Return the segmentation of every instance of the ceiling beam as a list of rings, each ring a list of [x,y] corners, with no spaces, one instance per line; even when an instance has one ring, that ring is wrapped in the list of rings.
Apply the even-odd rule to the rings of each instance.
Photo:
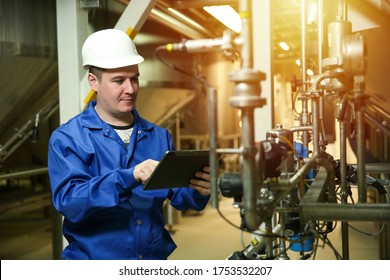
[[[237,0],[184,0],[178,0],[173,2],[172,7],[178,9],[199,8],[206,6],[221,5],[225,5],[238,6],[239,1]]]

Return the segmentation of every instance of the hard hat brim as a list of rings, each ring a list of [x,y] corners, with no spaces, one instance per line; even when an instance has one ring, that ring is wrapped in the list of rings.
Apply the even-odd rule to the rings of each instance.
[[[124,67],[138,64],[142,63],[145,59],[141,56],[139,54],[137,57],[131,56],[133,57],[127,58],[119,59],[115,61],[111,60],[107,61],[108,60],[95,60],[92,64],[87,61],[86,61],[83,66],[84,68],[88,68],[90,66],[94,66],[99,68],[108,69],[112,69]]]

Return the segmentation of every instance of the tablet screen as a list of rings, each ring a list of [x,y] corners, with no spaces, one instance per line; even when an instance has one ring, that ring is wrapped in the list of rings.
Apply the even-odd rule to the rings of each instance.
[[[209,150],[181,150],[179,151],[167,151],[166,153],[153,172],[151,176],[144,186],[144,190],[161,189],[183,187],[188,187],[190,179],[194,177],[195,172],[200,171],[206,166],[209,166]]]

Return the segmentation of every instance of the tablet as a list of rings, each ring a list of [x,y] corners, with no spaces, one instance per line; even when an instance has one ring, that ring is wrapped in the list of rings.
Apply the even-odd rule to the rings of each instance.
[[[150,190],[183,187],[188,187],[190,179],[194,177],[195,172],[200,171],[206,166],[209,166],[209,150],[182,150],[178,151],[167,151],[162,159],[157,166],[144,186],[144,190]]]

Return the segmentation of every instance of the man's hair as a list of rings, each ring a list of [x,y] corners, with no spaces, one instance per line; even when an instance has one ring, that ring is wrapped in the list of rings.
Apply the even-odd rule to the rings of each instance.
[[[93,74],[94,75],[99,79],[97,80],[101,80],[102,76],[102,74],[104,71],[104,69],[94,66],[90,66],[89,69],[89,73]]]

